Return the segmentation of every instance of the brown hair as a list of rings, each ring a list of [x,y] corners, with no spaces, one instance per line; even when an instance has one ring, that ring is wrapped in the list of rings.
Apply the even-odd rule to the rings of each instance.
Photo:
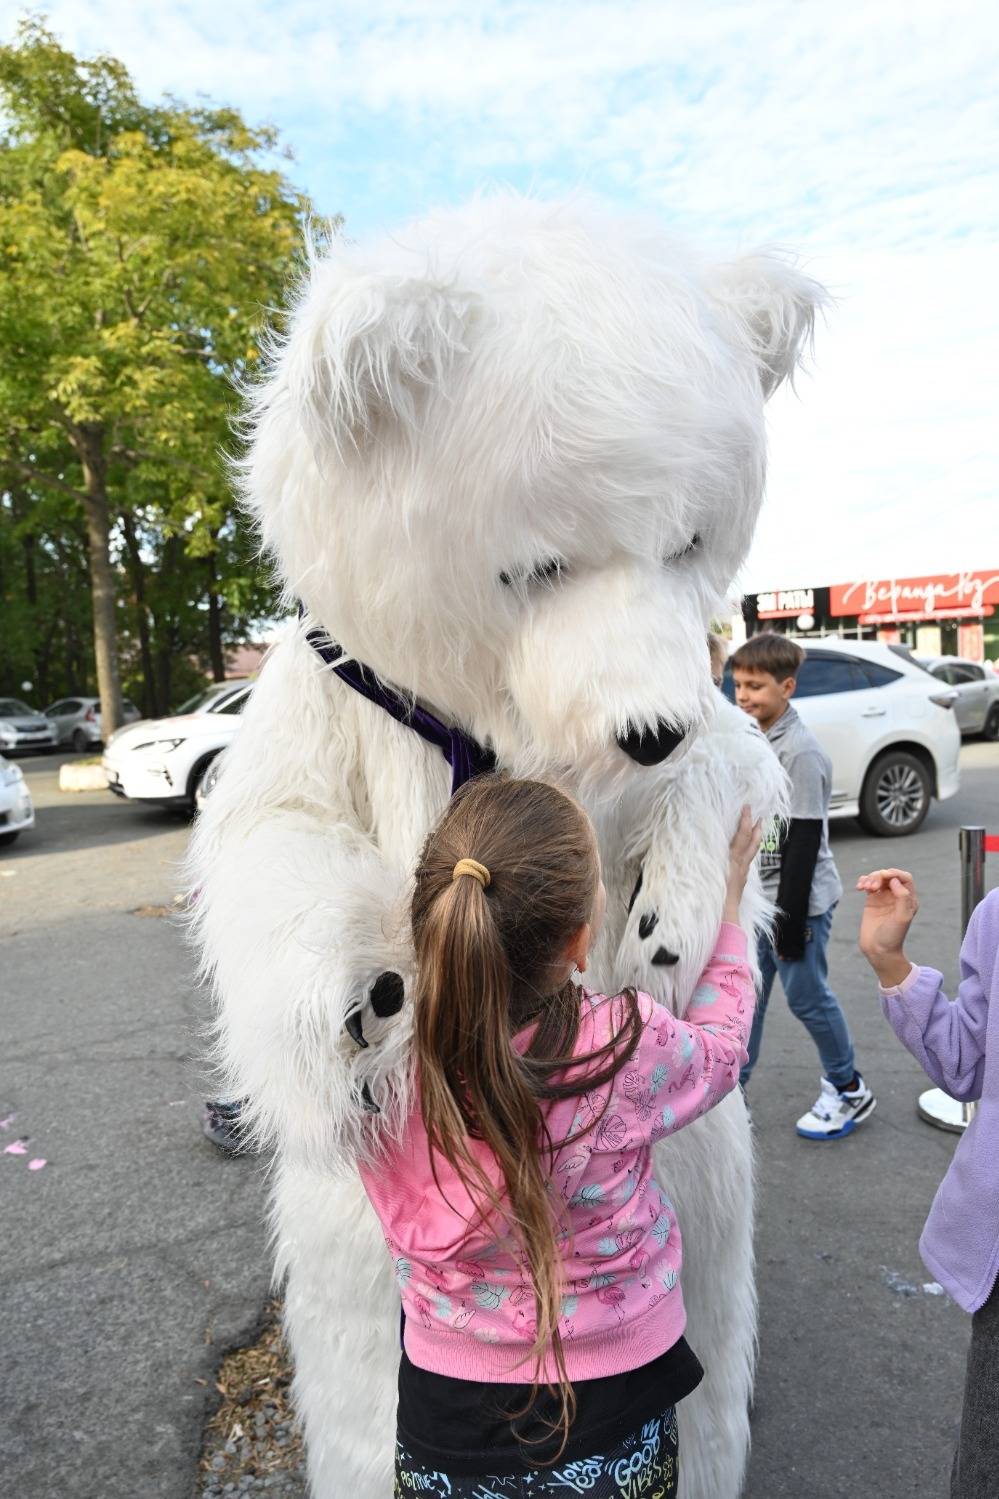
[[[722,636],[710,630],[707,635],[707,641],[712,678],[717,681],[722,677],[728,656],[728,643]]]
[[[779,681],[797,677],[805,657],[805,652],[796,642],[777,632],[769,631],[752,636],[729,657],[729,664],[732,670],[761,671],[769,674]]]
[[[591,918],[600,876],[595,834],[584,812],[572,799],[546,783],[492,776],[473,780],[459,791],[425,844],[417,870],[412,917],[418,971],[413,1023],[423,1118],[431,1149],[450,1163],[476,1203],[480,1222],[492,1211],[508,1220],[529,1266],[535,1294],[534,1387],[539,1385],[545,1352],[550,1345],[558,1375],[562,1445],[553,1462],[564,1448],[575,1407],[559,1326],[563,1291],[559,1228],[547,1185],[552,1154],[564,1141],[551,1141],[540,1101],[575,1096],[604,1085],[627,1063],[639,1043],[642,1022],[634,992],[625,995],[625,1021],[604,1047],[579,1059],[572,1057],[579,1026],[579,994],[570,981],[551,991],[557,965],[571,936]],[[502,1201],[468,1146],[472,1139],[486,1142],[502,1170],[506,1201]],[[488,887],[470,873],[453,878],[456,863],[470,857],[489,870]],[[523,1055],[511,1044],[513,1034],[536,1019],[536,1030]],[[584,1080],[557,1079],[569,1065],[585,1067]]]

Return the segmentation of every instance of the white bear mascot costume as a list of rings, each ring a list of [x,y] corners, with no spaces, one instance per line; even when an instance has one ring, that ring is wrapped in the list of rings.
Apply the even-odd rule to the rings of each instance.
[[[273,1225],[314,1499],[390,1499],[400,1312],[390,1259],[353,1167],[360,1149],[397,1124],[407,1105],[412,957],[406,922],[410,882],[422,840],[447,803],[457,761],[489,751],[503,771],[558,780],[582,800],[597,828],[608,897],[606,924],[587,979],[608,993],[633,984],[682,1012],[718,933],[730,838],[743,802],[765,817],[780,808],[783,776],[757,728],[712,688],[705,632],[747,552],[761,500],[765,464],[764,399],[797,365],[822,292],[787,263],[767,255],[708,265],[661,229],[582,200],[551,204],[503,194],[435,215],[368,248],[339,243],[317,260],[253,403],[243,498],[304,617],[269,655],[222,774],[193,835],[199,938],[219,996],[219,1058],[260,1139],[275,1146]],[[685,1242],[683,1278],[690,1342],[708,1371],[700,1389],[680,1406],[682,1493],[689,1499],[737,1499],[745,1467],[755,1337],[751,1144],[739,1093],[656,1149],[656,1172],[676,1207]],[[743,914],[747,930],[767,918],[758,885],[750,883]],[[377,698],[387,688],[403,721]]]

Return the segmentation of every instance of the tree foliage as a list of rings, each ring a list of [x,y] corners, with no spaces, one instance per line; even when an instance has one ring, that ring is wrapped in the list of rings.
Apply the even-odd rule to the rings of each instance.
[[[269,310],[282,301],[296,261],[307,205],[278,166],[278,139],[270,128],[250,128],[233,109],[143,103],[123,65],[113,58],[77,59],[38,20],[28,19],[0,55],[0,573],[5,626],[0,647],[0,687],[7,691],[28,677],[48,684],[41,697],[82,690],[95,668],[106,726],[118,721],[121,673],[149,712],[167,709],[178,661],[193,656],[221,674],[223,649],[273,609],[273,592],[233,506],[226,466],[239,383],[253,370]],[[94,644],[83,652],[73,645],[89,612]]]

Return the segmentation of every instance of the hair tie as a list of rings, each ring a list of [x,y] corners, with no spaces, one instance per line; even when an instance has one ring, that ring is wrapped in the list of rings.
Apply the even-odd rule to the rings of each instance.
[[[461,877],[466,875],[470,876],[479,882],[483,889],[489,886],[491,879],[490,873],[487,867],[474,859],[470,858],[462,858],[455,865],[452,872],[452,882],[456,881]]]

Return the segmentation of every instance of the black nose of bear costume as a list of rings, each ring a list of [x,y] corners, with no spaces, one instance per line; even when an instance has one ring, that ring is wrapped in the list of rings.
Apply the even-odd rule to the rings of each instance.
[[[653,766],[661,763],[679,746],[685,735],[685,730],[675,728],[660,720],[655,730],[639,729],[629,726],[627,734],[617,736],[617,743],[628,756],[642,766]]]

